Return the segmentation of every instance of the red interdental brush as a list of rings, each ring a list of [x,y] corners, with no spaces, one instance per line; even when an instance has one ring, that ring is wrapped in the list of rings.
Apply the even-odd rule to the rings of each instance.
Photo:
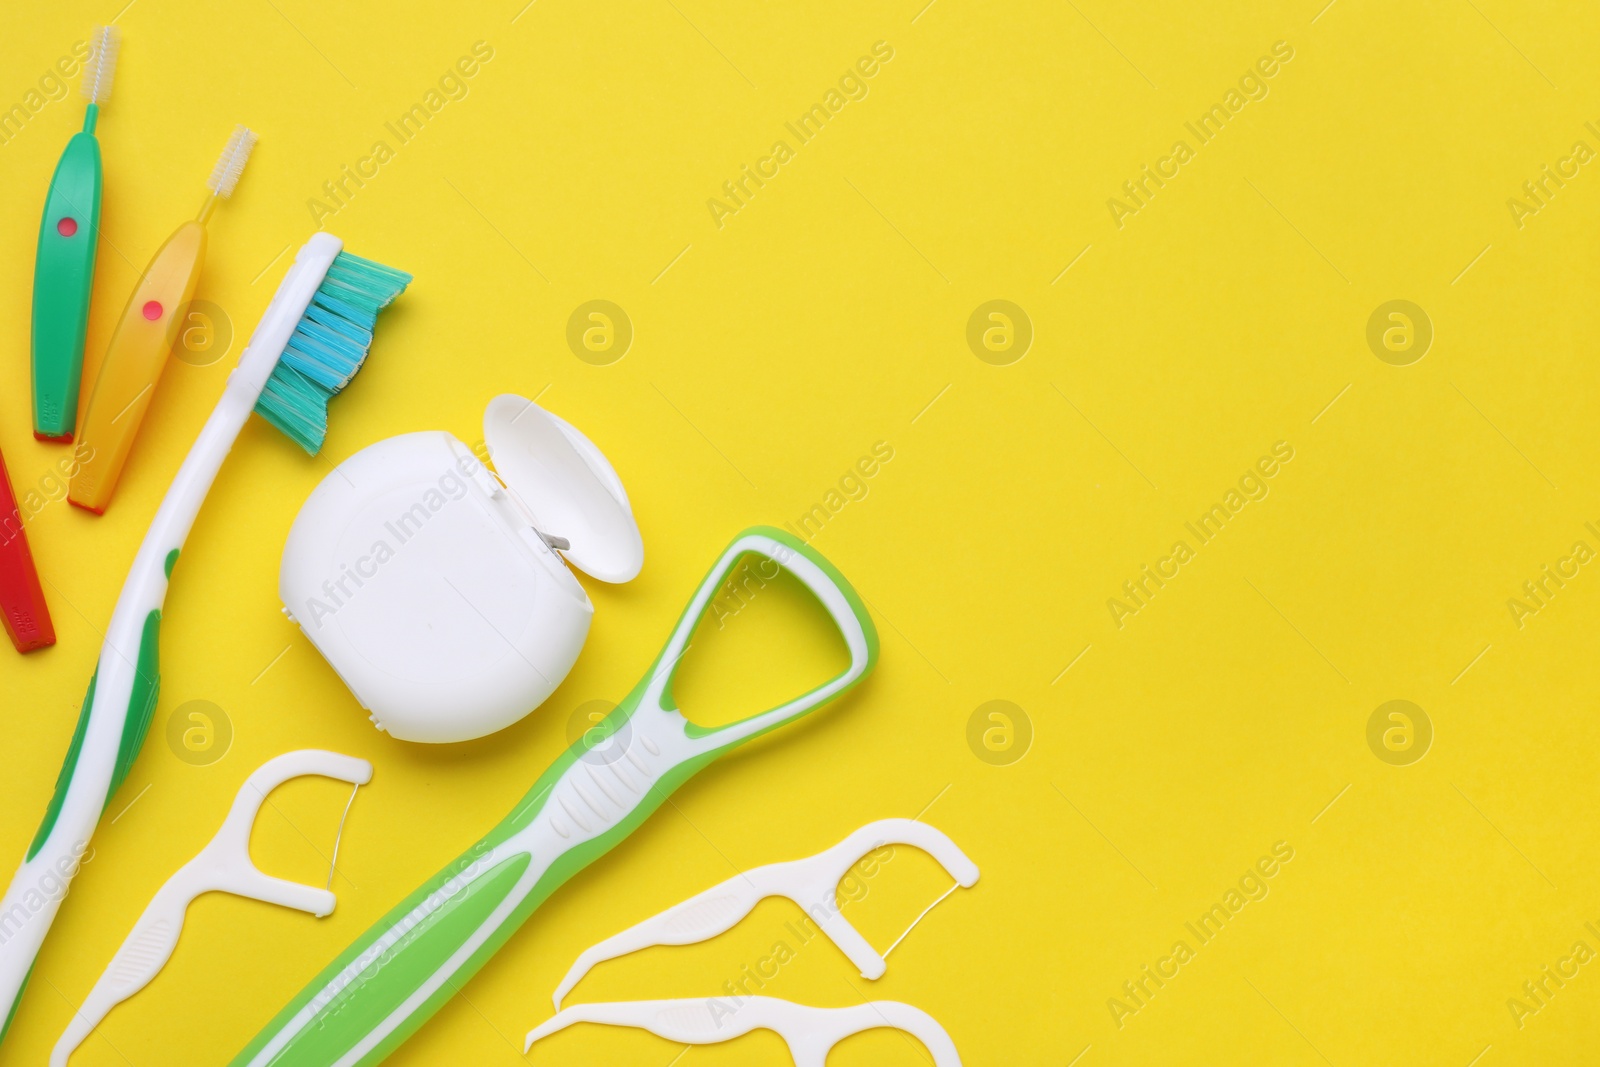
[[[56,643],[53,626],[27,541],[20,512],[2,458],[0,458],[0,610],[6,631],[18,652],[25,653]]]

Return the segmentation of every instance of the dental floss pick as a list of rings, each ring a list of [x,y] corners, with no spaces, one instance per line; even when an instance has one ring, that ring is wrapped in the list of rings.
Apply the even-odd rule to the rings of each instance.
[[[926,1012],[901,1002],[879,1001],[838,1008],[820,1008],[769,997],[754,996],[746,998],[704,998],[645,1001],[586,1003],[567,1008],[528,1033],[523,1054],[538,1040],[578,1022],[641,1028],[671,1041],[701,1045],[725,1042],[759,1028],[775,1031],[785,1042],[797,1067],[824,1067],[830,1050],[848,1036],[880,1028],[900,1029],[919,1039],[932,1055],[935,1067],[960,1067],[961,1059],[946,1030]]]
[[[701,942],[733,928],[765,897],[784,896],[799,906],[870,981],[886,973],[885,958],[933,908],[958,887],[971,887],[979,878],[978,868],[944,833],[918,820],[886,819],[867,824],[824,852],[802,859],[763,866],[739,874],[583,951],[551,997],[558,1012],[566,995],[598,963],[656,945],[685,945]],[[887,844],[908,844],[932,855],[955,881],[955,885],[921,913],[881,956],[842,915],[837,904],[837,884],[863,856]]]
[[[163,883],[70,1021],[52,1052],[49,1067],[66,1067],[69,1057],[117,1005],[140,991],[161,971],[176,949],[189,903],[205,892],[218,891],[304,911],[321,918],[333,911],[337,900],[332,892],[266,875],[249,858],[249,838],[259,811],[271,791],[293,778],[315,775],[353,783],[352,802],[357,789],[371,780],[372,766],[368,761],[328,751],[307,749],[285,753],[258,767],[240,788],[223,823],[204,848]]]

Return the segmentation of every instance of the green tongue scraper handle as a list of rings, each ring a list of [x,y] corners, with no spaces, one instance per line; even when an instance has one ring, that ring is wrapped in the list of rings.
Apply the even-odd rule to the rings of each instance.
[[[380,1063],[457,991],[553,891],[628,835],[691,775],[737,745],[806,714],[859,681],[874,666],[878,635],[855,591],[825,559],[786,533],[758,526],[736,537],[701,584],[653,666],[604,722],[567,750],[539,779],[506,819],[384,917],[328,966],[233,1061],[233,1067],[350,1067]],[[749,553],[768,558],[804,584],[832,617],[847,645],[851,663],[842,673],[793,701],[729,725],[709,729],[692,724],[675,708],[671,683],[697,623],[738,562]]]
[[[34,278],[32,320],[32,363],[34,435],[44,441],[71,441],[75,428],[82,363],[100,224],[102,176],[100,147],[95,135],[100,105],[109,95],[119,39],[115,26],[97,28],[90,60],[84,69],[82,93],[89,101],[83,129],[71,137],[54,171],[41,221]]]

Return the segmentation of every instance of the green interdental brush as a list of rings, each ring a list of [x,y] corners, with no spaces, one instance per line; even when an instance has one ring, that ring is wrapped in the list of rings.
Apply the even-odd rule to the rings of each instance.
[[[81,371],[99,231],[102,178],[100,147],[95,135],[100,106],[109,96],[120,36],[114,25],[96,28],[91,57],[84,70],[82,92],[88,103],[83,129],[71,137],[54,171],[41,222],[33,290],[32,350],[34,437],[48,441],[71,442],[75,428]]]

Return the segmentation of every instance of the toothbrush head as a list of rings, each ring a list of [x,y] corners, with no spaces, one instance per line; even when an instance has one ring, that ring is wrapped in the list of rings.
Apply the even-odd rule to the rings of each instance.
[[[85,67],[81,90],[83,96],[92,104],[97,105],[105,102],[109,97],[120,41],[120,32],[114,25],[98,26],[93,35],[91,56]]]
[[[272,369],[253,409],[313,456],[320,452],[327,430],[327,402],[348,385],[367,358],[379,312],[403,292],[412,279],[410,274],[343,251],[342,241],[319,230],[297,255],[293,270],[281,285],[273,301],[305,308],[291,334],[278,336]],[[271,306],[262,323],[273,321]],[[259,326],[252,343],[261,344]],[[264,356],[271,346],[258,349]],[[315,281],[315,291],[305,291]]]
[[[257,136],[242,124],[235,128],[207,183],[211,193],[220,198],[228,198],[235,188],[247,160],[257,140]]]

